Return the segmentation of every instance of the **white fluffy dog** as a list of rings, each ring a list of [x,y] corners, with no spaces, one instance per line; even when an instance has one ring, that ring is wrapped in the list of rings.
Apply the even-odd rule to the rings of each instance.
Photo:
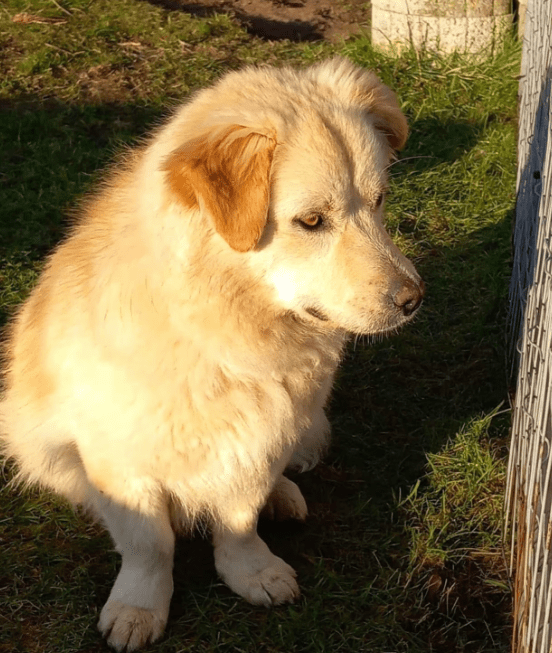
[[[3,449],[17,463],[22,480],[42,485],[95,512],[108,529],[122,557],[122,565],[98,625],[116,650],[133,650],[159,637],[165,627],[173,588],[172,571],[175,533],[203,520],[212,530],[217,571],[230,588],[252,603],[270,605],[294,600],[299,592],[294,570],[270,551],[255,529],[260,511],[303,520],[308,510],[297,485],[282,475],[286,468],[308,469],[315,465],[326,446],[330,428],[324,409],[348,334],[377,334],[394,330],[413,316],[423,299],[423,284],[411,263],[400,253],[383,228],[383,212],[389,162],[407,136],[407,124],[393,93],[372,74],[342,58],[303,69],[250,68],[229,74],[185,104],[145,146],[134,151],[84,206],[78,223],[48,261],[40,281],[12,323],[7,345],[6,390],[0,407]]]

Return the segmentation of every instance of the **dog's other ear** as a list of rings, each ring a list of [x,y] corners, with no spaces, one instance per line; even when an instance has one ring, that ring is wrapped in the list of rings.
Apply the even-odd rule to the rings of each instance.
[[[170,155],[164,167],[170,188],[184,205],[190,208],[198,208],[201,201],[212,217],[216,230],[233,249],[242,252],[251,250],[258,242],[265,226],[268,212],[270,175],[276,140],[238,124],[217,128],[184,144]]]
[[[366,73],[366,81],[370,80],[370,84],[365,87],[359,94],[360,103],[371,114],[375,115],[375,126],[385,134],[391,147],[395,150],[403,149],[408,136],[408,127],[406,118],[399,106],[396,95],[390,88],[383,84],[374,73]]]
[[[405,145],[408,134],[408,128],[406,119],[399,106],[396,95],[390,88],[383,84],[375,74],[354,64],[348,59],[341,57],[335,57],[328,61],[312,67],[318,81],[331,86],[336,92],[348,95],[353,102],[375,118],[375,126],[385,134],[391,147],[397,151]]]

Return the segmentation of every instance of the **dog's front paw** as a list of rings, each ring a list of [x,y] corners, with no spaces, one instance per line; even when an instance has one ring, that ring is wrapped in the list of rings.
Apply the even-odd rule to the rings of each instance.
[[[304,521],[308,514],[307,506],[304,498],[298,486],[286,477],[282,476],[277,483],[269,497],[261,513],[262,517],[279,521],[290,519]]]
[[[229,587],[249,602],[255,605],[262,605],[267,607],[295,601],[301,593],[295,579],[296,573],[292,567],[276,556],[272,556],[267,566],[257,570],[248,569],[239,571],[234,568],[230,574],[225,574],[223,578]]]
[[[157,612],[144,608],[127,605],[118,601],[108,601],[103,608],[100,617],[98,628],[107,640],[107,644],[119,652],[125,651],[131,652],[157,640],[164,632],[166,621]]]
[[[260,571],[255,575],[250,577],[246,595],[243,597],[253,604],[266,606],[277,605],[285,603],[293,602],[300,596],[300,591],[297,583],[295,579],[296,573],[294,569],[279,558],[275,557],[277,563]]]

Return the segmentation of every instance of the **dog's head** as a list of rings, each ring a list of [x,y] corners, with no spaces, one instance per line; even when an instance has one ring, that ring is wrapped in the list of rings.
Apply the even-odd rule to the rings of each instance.
[[[370,73],[341,58],[298,72],[288,70],[247,72],[238,93],[241,73],[232,73],[230,85],[218,84],[219,94],[230,104],[207,118],[199,135],[187,141],[167,158],[165,168],[170,191],[187,207],[208,214],[212,229],[245,261],[255,279],[266,285],[278,305],[305,320],[358,333],[382,333],[394,329],[415,315],[424,295],[424,286],[413,265],[400,252],[385,231],[383,219],[388,169],[394,152],[406,143],[407,125],[393,92]],[[218,87],[213,88],[208,97],[210,103]],[[231,108],[241,100],[242,106]]]

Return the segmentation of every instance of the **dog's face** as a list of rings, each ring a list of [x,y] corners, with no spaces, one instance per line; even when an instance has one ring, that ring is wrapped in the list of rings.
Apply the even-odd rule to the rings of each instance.
[[[342,60],[310,70],[310,78],[333,91],[314,100],[283,134],[273,129],[258,129],[236,124],[221,126],[174,152],[168,166],[170,185],[189,206],[200,207],[210,213],[217,231],[232,249],[240,252],[254,277],[264,283],[275,304],[307,321],[356,333],[373,334],[391,331],[413,317],[423,299],[424,287],[413,265],[402,255],[383,228],[387,173],[393,150],[402,146],[407,134],[406,122],[393,94],[372,75]],[[343,86],[342,79],[347,72],[350,84]]]
[[[295,139],[275,158],[268,223],[257,247],[251,254],[252,269],[262,268],[280,303],[305,319],[328,323],[356,333],[379,333],[394,329],[413,315],[421,302],[424,289],[414,268],[393,243],[384,228],[384,209],[390,151],[386,136],[380,132],[360,113],[334,116],[330,124],[314,119],[298,126]]]

